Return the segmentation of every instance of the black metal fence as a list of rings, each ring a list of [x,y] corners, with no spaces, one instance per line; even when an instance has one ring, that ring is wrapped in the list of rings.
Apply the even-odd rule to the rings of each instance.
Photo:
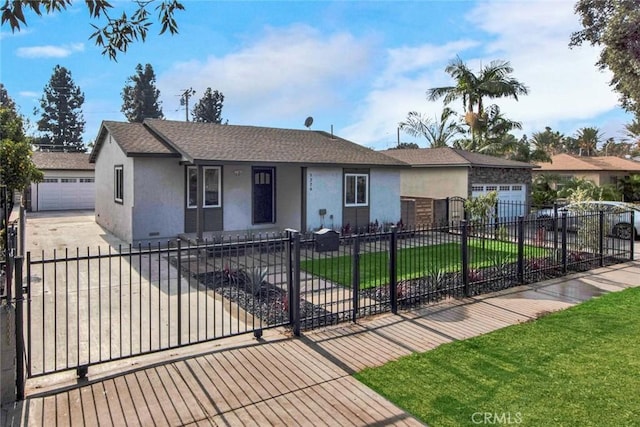
[[[516,221],[521,216],[527,217],[531,210],[531,205],[522,201],[499,200],[488,213],[487,222],[493,223],[508,222]],[[467,199],[460,197],[451,197],[445,199],[446,205],[446,210],[443,217],[435,217],[433,223],[439,225],[450,224],[459,225],[461,220],[473,220],[472,215],[466,205]]]
[[[6,301],[11,300],[12,292],[12,282],[14,274],[15,264],[15,259],[18,254],[19,246],[18,247],[19,235],[18,222],[10,222],[5,229],[1,229],[3,243],[2,244],[2,254],[0,257],[0,301]]]
[[[31,377],[69,369],[79,369],[80,375],[90,365],[250,332],[258,333],[263,329],[292,323],[288,315],[286,260],[282,255],[284,248],[291,241],[280,237],[246,240],[227,241],[198,246],[184,245],[180,242],[165,248],[158,246],[121,247],[107,252],[73,251],[55,252],[48,258],[43,251],[38,258],[29,252],[26,259],[27,272],[27,375]]]
[[[245,333],[261,334],[263,329],[289,325],[296,335],[305,330],[359,318],[450,298],[466,297],[633,259],[633,239],[620,239],[611,231],[632,213],[596,212],[557,217],[550,228],[548,221],[521,217],[514,221],[491,222],[463,221],[454,226],[408,229],[395,227],[368,234],[321,236],[317,234],[301,235],[297,232],[263,237],[226,239],[195,246],[175,242],[167,247],[130,247],[93,253],[88,250],[26,256],[26,372],[29,378],[72,368],[82,377],[90,365]],[[581,225],[572,233],[570,222]]]

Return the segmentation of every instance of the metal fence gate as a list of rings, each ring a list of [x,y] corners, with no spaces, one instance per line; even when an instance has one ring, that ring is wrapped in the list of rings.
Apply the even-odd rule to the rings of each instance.
[[[26,372],[28,378],[76,368],[79,376],[86,375],[87,366],[250,332],[259,334],[262,329],[290,324],[287,269],[290,239],[274,238],[246,242],[228,242],[203,246],[184,246],[179,243],[172,247],[130,247],[94,253],[77,251],[54,252],[50,257],[28,253],[26,259]]]

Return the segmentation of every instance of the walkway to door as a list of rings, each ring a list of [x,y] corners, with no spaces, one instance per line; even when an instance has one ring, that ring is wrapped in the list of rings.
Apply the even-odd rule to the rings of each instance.
[[[172,360],[166,354],[150,366],[149,360],[130,361],[118,370],[96,372],[83,382],[28,384],[26,400],[3,410],[3,425],[48,425],[57,422],[62,424],[111,425],[222,425],[370,425],[421,425],[416,420],[352,378],[351,374],[368,366],[377,366],[412,352],[432,349],[441,344],[489,332],[513,324],[534,319],[543,313],[563,309],[607,292],[617,291],[640,284],[640,262],[636,261],[473,298],[452,300],[396,315],[386,314],[354,324],[345,324],[308,333],[300,338],[288,338],[281,329],[266,331],[261,343],[244,336],[192,348],[199,354],[183,355]]]

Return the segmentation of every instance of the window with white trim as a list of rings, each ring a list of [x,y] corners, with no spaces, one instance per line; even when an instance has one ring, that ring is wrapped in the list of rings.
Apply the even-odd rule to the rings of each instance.
[[[220,198],[221,190],[220,167],[203,167],[204,183],[204,207],[221,207],[221,202]]]
[[[363,174],[347,173],[345,176],[345,206],[349,207],[358,206],[368,206],[368,184],[369,178],[368,174]]]
[[[114,168],[114,198],[115,202],[119,203],[123,203],[123,165],[116,165]]]
[[[221,207],[221,167],[204,166],[203,169],[204,182],[203,189],[203,207]],[[187,208],[197,208],[197,167],[193,166],[189,166],[187,169]]]
[[[95,179],[93,178],[79,178],[79,182],[82,183],[91,183],[95,182]]]

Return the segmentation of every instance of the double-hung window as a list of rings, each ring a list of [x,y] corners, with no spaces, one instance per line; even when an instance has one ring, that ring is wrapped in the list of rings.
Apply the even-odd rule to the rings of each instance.
[[[114,169],[114,198],[115,202],[122,204],[123,202],[123,165],[116,165]]]
[[[347,173],[345,176],[345,206],[349,207],[362,206],[368,206],[368,184],[369,178],[368,174]]]
[[[221,207],[221,167],[215,167],[205,166],[203,169],[203,175],[204,179],[203,186],[203,207]],[[197,187],[198,189],[197,167],[193,166],[187,167],[187,208],[197,208]]]

